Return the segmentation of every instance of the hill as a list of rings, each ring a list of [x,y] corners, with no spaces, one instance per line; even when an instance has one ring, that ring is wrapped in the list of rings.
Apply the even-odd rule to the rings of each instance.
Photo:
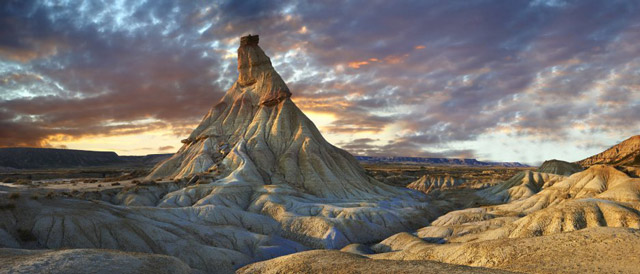
[[[582,166],[590,166],[598,164],[621,165],[625,165],[640,166],[640,134],[627,139],[624,141],[600,153],[577,162],[576,163]]]

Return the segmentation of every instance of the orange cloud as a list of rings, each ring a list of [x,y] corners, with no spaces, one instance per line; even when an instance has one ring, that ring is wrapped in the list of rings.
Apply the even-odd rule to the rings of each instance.
[[[392,55],[388,56],[384,59],[387,63],[392,64],[398,64],[404,62],[404,61],[409,55],[407,54],[405,54],[400,56],[396,55]]]
[[[355,62],[349,62],[348,65],[350,67],[356,69],[360,68],[362,66],[367,65],[370,63],[366,61],[357,61]]]
[[[175,147],[170,145],[166,146],[162,146],[157,149],[160,151],[164,151],[171,150],[175,149]]]
[[[424,49],[427,47],[423,45],[419,45],[414,47],[416,48],[414,49],[419,50]]]

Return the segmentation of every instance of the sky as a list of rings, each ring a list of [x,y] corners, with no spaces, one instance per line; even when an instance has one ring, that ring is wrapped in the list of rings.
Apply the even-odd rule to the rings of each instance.
[[[6,0],[0,2],[0,147],[26,146],[115,151],[122,156],[176,152],[184,139],[237,78],[236,52],[241,35],[260,34],[260,44],[293,93],[292,100],[310,117],[328,141],[357,155],[474,158],[493,161],[516,161],[533,164],[549,159],[575,161],[597,153],[640,132],[640,1],[595,1],[532,0],[476,1],[156,1],[58,1]]]

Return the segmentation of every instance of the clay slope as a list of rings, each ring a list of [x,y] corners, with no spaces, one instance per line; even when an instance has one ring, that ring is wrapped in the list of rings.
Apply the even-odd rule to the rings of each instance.
[[[436,240],[454,242],[476,241],[512,237],[529,237],[573,231],[598,226],[640,228],[640,179],[630,177],[626,174],[610,166],[597,165],[568,177],[553,175],[555,180],[547,180],[545,184],[536,183],[540,180],[509,180],[501,185],[478,192],[484,198],[497,200],[502,197],[504,201],[511,201],[500,205],[466,209],[450,212],[433,221],[431,225],[418,230],[417,235],[431,241]],[[538,175],[534,179],[543,178],[543,174],[531,172],[529,176]],[[521,193],[528,194],[519,199],[505,199],[509,197],[515,198]],[[521,182],[519,185],[513,182]],[[537,188],[538,192],[533,191]]]
[[[597,164],[624,165],[640,166],[640,135],[636,135],[600,153],[577,162],[577,164],[584,166],[589,166]]]
[[[543,173],[531,171],[524,171],[504,182],[477,192],[477,194],[489,201],[496,203],[504,203],[530,197],[537,193],[541,190],[552,185],[565,178],[565,176],[547,173]]]
[[[640,228],[640,179],[630,177],[612,166],[596,165],[584,171],[576,173],[568,177],[559,175],[525,172],[497,186],[477,192],[482,196],[496,200],[503,199],[504,204],[465,209],[447,213],[413,234],[399,233],[372,247],[378,254],[369,256],[376,259],[429,260],[526,272],[559,273],[574,273],[633,272],[640,266],[634,263],[628,264],[630,254],[635,254],[635,246],[640,243],[638,232]],[[527,194],[519,197],[520,192]]]

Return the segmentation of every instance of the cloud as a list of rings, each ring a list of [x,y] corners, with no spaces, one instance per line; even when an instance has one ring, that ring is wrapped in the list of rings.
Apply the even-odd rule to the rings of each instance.
[[[234,55],[239,36],[251,33],[261,35],[261,45],[292,90],[294,100],[303,110],[327,113],[336,118],[322,131],[341,137],[339,144],[355,154],[486,156],[484,151],[460,149],[460,145],[500,131],[508,136],[570,142],[568,138],[597,139],[594,143],[602,143],[605,135],[633,135],[640,124],[640,84],[637,72],[640,65],[640,35],[637,3],[596,1],[424,1],[399,3],[382,1],[365,2],[349,1],[336,8],[334,3],[295,1],[227,1],[217,4],[200,1],[186,2],[154,1],[113,3],[105,1],[94,1],[73,5],[44,1],[6,1],[0,4],[0,131],[0,146],[47,146],[53,139],[135,134],[162,129],[180,135],[186,135],[237,77]],[[376,133],[376,138],[359,138]],[[585,151],[596,147],[583,145]]]
[[[173,150],[176,148],[173,146],[162,146],[157,149],[160,151],[166,151]]]

